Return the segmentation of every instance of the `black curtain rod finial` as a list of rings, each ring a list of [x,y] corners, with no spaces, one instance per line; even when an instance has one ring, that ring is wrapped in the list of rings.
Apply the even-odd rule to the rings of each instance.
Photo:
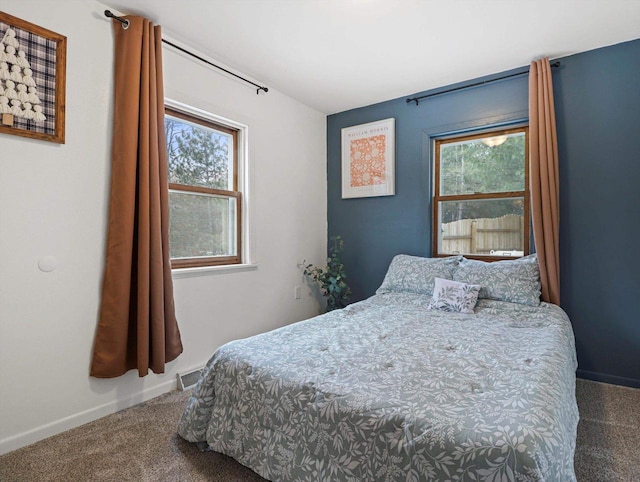
[[[111,18],[121,23],[124,30],[128,29],[130,25],[130,21],[128,19],[124,19],[115,15],[108,9],[104,11],[104,15],[109,18]]]

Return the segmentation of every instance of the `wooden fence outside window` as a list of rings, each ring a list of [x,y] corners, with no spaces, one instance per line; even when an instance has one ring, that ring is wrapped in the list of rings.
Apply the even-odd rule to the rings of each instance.
[[[472,254],[488,256],[494,255],[499,256],[522,256],[524,252],[524,242],[523,238],[524,228],[524,217],[520,215],[506,215],[502,217],[494,218],[466,219],[442,224],[442,238],[441,252],[449,254]]]

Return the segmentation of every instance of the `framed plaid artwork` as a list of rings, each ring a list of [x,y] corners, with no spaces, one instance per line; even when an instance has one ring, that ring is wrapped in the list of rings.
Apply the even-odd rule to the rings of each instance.
[[[66,78],[66,37],[46,29],[0,11],[0,133],[11,134],[59,143],[65,143],[65,100]]]

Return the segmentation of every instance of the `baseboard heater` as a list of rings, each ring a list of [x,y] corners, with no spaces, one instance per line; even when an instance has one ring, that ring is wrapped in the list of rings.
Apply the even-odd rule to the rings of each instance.
[[[177,373],[178,389],[182,391],[190,389],[194,387],[198,381],[204,367],[187,372],[183,373]]]

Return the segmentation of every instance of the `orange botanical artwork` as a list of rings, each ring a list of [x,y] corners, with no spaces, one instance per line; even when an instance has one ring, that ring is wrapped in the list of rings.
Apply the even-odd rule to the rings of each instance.
[[[386,143],[387,135],[378,135],[370,137],[353,140],[350,143],[350,183],[351,187],[370,186],[384,184],[386,181],[386,165],[385,161]]]

